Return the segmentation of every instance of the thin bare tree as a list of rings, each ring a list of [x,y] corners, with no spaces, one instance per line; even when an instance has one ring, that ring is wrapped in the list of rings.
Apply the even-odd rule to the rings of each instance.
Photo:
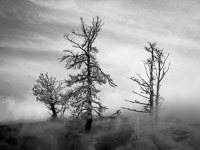
[[[156,88],[155,105],[155,119],[157,123],[158,119],[159,110],[161,107],[161,105],[164,99],[160,96],[160,93],[161,83],[163,79],[168,71],[170,67],[170,63],[168,64],[166,64],[167,60],[169,56],[169,54],[166,55],[168,56],[165,56],[163,50],[159,49],[160,48],[155,48],[155,63],[156,61],[155,70],[156,84]]]
[[[154,114],[154,79],[154,73],[153,75],[154,69],[154,60],[155,62],[154,55],[154,43],[149,43],[149,47],[144,47],[145,51],[149,52],[150,54],[150,58],[149,58],[145,61],[144,62],[144,66],[146,74],[146,79],[140,75],[136,73],[137,77],[131,77],[130,79],[137,83],[140,88],[140,93],[133,91],[133,93],[138,95],[142,97],[143,98],[147,99],[149,101],[146,103],[142,103],[136,100],[135,101],[125,100],[129,102],[138,104],[143,105],[143,110],[139,110],[127,108],[121,107],[124,109],[126,109],[132,111],[140,112],[145,113],[149,113],[152,117]]]
[[[161,82],[168,71],[170,66],[170,64],[166,66],[166,62],[168,58],[169,54],[165,57],[164,54],[163,50],[160,49],[156,47],[156,43],[150,43],[149,41],[149,47],[145,47],[145,50],[150,53],[150,58],[149,58],[145,61],[144,62],[144,66],[146,74],[146,79],[137,74],[136,73],[137,77],[138,78],[134,77],[129,78],[138,84],[140,88],[140,92],[133,91],[133,93],[138,95],[148,100],[148,102],[146,103],[142,103],[136,100],[135,101],[125,100],[126,101],[137,104],[143,105],[144,110],[139,110],[122,107],[124,109],[137,112],[148,113],[152,116],[152,119],[155,115],[155,119],[158,120],[158,116],[159,110],[163,101],[163,99],[160,95],[160,90]]]
[[[76,41],[69,37],[69,34],[65,34],[64,37],[66,40],[73,44],[74,50],[63,50],[67,54],[60,59],[66,62],[65,69],[73,69],[78,71],[78,73],[70,74],[68,80],[66,80],[67,86],[72,87],[70,91],[69,91],[67,95],[70,95],[70,103],[73,109],[72,112],[72,118],[79,118],[81,117],[86,119],[85,130],[89,131],[91,128],[93,117],[94,115],[101,116],[106,108],[107,107],[103,106],[101,101],[97,95],[101,91],[95,86],[98,84],[100,85],[108,83],[113,87],[117,86],[116,85],[111,78],[109,74],[104,73],[100,67],[96,57],[96,54],[100,51],[93,45],[100,31],[103,24],[101,20],[97,17],[98,18],[93,18],[92,25],[87,25],[81,17],[81,32],[79,33],[72,30],[73,35],[78,38]],[[83,42],[77,42],[79,38]]]

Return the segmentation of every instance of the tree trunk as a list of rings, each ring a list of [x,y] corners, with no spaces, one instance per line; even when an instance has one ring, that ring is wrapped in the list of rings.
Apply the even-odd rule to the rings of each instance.
[[[154,57],[154,51],[152,48],[151,56],[152,62],[151,60],[150,74],[150,114],[153,119],[154,113],[154,95],[153,82],[154,78],[153,73]]]
[[[85,131],[88,133],[91,129],[93,120],[92,115],[92,110],[90,109],[91,110],[88,109],[87,115],[87,119],[85,125]],[[90,103],[90,105],[91,105],[91,104]]]
[[[52,103],[51,106],[52,114],[52,118],[55,119],[57,118],[57,113],[55,109],[55,104]]]
[[[155,120],[157,124],[158,120],[158,111],[159,107],[158,109],[159,105],[158,107],[159,103],[159,83],[157,83],[156,97],[155,102]]]
[[[85,131],[88,132],[91,130],[93,118],[92,117],[92,92],[91,85],[92,87],[91,73],[91,69],[90,54],[89,55],[90,46],[92,45],[88,44],[87,49],[87,68],[88,78],[87,76],[88,82],[87,80],[88,84],[88,95],[87,106],[88,104],[87,109],[87,114],[86,118],[87,116],[85,127]],[[90,43],[89,41],[88,43]]]
[[[161,69],[160,63],[161,63],[159,59],[158,61],[158,73],[156,87],[156,92],[155,107],[155,120],[157,124],[158,120],[158,115],[159,111],[158,113],[159,109],[158,111],[159,107],[159,105],[158,107],[159,103],[159,101],[160,93],[159,95],[160,89],[160,81],[161,83],[160,79]]]
[[[85,126],[85,130],[87,134],[91,129],[92,123],[92,117],[91,119],[87,119]]]

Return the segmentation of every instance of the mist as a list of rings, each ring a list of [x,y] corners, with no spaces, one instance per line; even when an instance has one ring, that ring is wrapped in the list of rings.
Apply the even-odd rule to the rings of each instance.
[[[179,109],[185,109],[185,105],[189,105],[200,106],[199,99],[200,95],[198,90],[200,87],[200,82],[199,77],[200,73],[199,68],[200,46],[198,41],[199,37],[198,32],[199,31],[198,22],[199,2],[193,2],[186,0],[182,2],[162,1],[154,0],[150,2],[143,1],[139,2],[128,0],[124,2],[119,1],[93,2],[89,0],[84,3],[74,0],[67,2],[61,0],[58,2],[53,1],[31,0],[8,1],[2,0],[0,14],[1,23],[0,40],[0,63],[1,67],[0,76],[0,95],[7,100],[3,100],[1,107],[8,108],[12,115],[7,115],[5,110],[0,112],[4,119],[2,120],[16,120],[13,116],[24,118],[32,118],[32,108],[26,110],[27,113],[23,113],[23,108],[18,104],[22,101],[27,105],[33,105],[35,110],[43,109],[39,103],[35,102],[35,98],[32,94],[31,90],[38,76],[42,72],[48,72],[61,80],[66,79],[69,72],[64,68],[64,64],[60,63],[58,59],[64,55],[62,50],[67,49],[71,46],[63,37],[64,33],[70,33],[71,29],[79,30],[80,20],[82,16],[86,22],[91,22],[93,17],[98,16],[101,18],[104,24],[95,45],[99,50],[97,57],[100,65],[105,71],[109,73],[118,86],[117,88],[113,89],[106,86],[101,87],[100,96],[104,104],[108,107],[107,114],[114,112],[124,106],[129,105],[123,99],[140,100],[132,91],[139,91],[138,86],[127,78],[134,76],[136,72],[142,75],[146,75],[142,62],[148,57],[144,49],[148,42],[156,42],[161,49],[170,54],[169,61],[171,65],[170,69],[166,77],[163,81],[161,94],[165,99],[164,104],[169,110],[173,105]],[[19,113],[9,107],[14,104]],[[46,111],[42,111],[40,116],[46,116]],[[92,7],[87,7],[89,2]],[[185,8],[190,11],[185,13]]]

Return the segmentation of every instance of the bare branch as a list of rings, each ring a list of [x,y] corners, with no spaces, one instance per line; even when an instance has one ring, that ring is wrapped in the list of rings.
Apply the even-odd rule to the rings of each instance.
[[[145,71],[148,78],[149,80],[150,78],[150,77],[148,73],[146,65],[144,64]]]
[[[126,110],[138,112],[143,113],[150,113],[146,111],[141,111],[134,109],[127,108],[125,107],[121,107],[122,109],[126,109]]]
[[[161,82],[164,77],[168,71],[170,67],[170,63],[166,69],[164,67],[163,70],[161,77],[159,81]]]
[[[149,98],[141,94],[134,91],[131,91],[134,93],[144,98],[149,99]]]
[[[133,103],[142,104],[140,105],[145,105],[149,106],[149,103],[142,103],[136,100],[135,101],[125,100],[125,101]]]
[[[76,42],[69,38],[69,34],[65,34],[64,37],[64,38],[74,44],[76,45],[73,47],[80,48],[86,55],[87,53],[88,52],[84,49],[82,49],[84,48],[80,46],[82,45],[80,45]]]
[[[166,62],[169,56],[169,53],[166,57],[165,59],[164,57],[164,61],[163,59],[161,70],[162,70],[165,65]],[[161,57],[160,59],[162,59]]]

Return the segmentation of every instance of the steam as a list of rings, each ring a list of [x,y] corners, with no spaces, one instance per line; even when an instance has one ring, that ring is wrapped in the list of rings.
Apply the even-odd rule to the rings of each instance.
[[[17,100],[12,97],[7,97],[9,98],[1,98],[0,103],[0,122],[13,122],[17,121],[22,122],[26,121],[29,122],[29,121],[32,122],[36,121],[43,120],[48,117],[48,113],[43,104],[39,103],[38,102],[34,100],[29,98],[25,100]]]

